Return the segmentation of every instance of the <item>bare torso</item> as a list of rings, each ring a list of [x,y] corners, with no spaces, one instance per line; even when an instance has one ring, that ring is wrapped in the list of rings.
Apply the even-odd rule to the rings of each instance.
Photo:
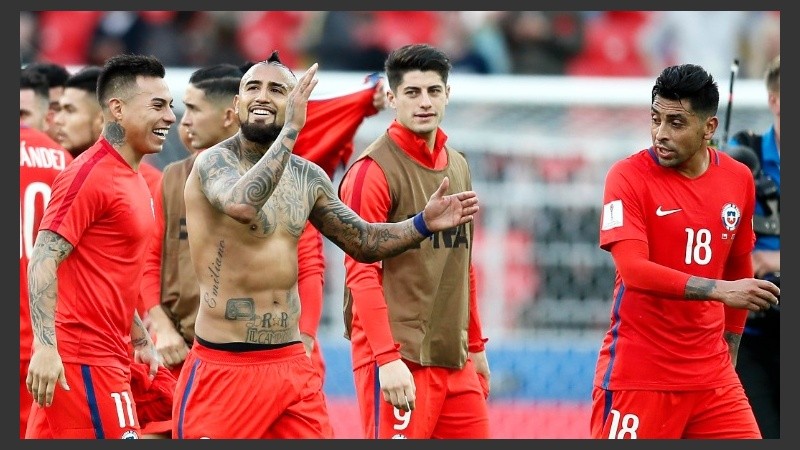
[[[240,223],[213,206],[202,192],[196,163],[188,179],[185,190],[187,230],[191,256],[198,279],[201,299],[195,327],[196,335],[207,341],[216,343],[243,342],[263,344],[276,344],[300,340],[298,323],[301,310],[297,287],[297,244],[308,217],[313,201],[309,193],[313,190],[307,162],[293,156],[275,190],[258,215],[257,220],[250,224]],[[242,167],[242,173],[249,167]]]

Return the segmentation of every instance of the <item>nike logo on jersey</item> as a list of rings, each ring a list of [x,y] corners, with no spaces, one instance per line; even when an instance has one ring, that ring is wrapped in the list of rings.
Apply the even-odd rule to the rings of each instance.
[[[656,211],[656,215],[660,217],[661,217],[681,211],[681,209],[664,210],[663,211],[661,206],[659,206]]]

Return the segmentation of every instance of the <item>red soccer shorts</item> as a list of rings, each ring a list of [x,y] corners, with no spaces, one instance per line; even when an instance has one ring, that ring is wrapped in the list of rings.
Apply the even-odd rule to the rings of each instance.
[[[594,386],[590,428],[592,437],[596,439],[760,439],[761,435],[747,398],[741,385],[735,384],[714,389],[691,391],[664,391],[642,390],[608,391]]]

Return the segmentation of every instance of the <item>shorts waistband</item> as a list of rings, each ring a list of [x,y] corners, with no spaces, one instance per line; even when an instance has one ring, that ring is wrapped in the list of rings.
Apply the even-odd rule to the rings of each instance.
[[[203,360],[227,363],[248,364],[271,362],[291,359],[301,355],[306,357],[305,348],[300,340],[278,345],[238,343],[227,343],[223,344],[208,342],[195,335],[195,343],[190,350]],[[245,349],[242,344],[255,347]]]

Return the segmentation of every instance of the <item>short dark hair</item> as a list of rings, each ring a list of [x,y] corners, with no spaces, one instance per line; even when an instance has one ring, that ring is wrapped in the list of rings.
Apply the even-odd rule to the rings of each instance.
[[[238,94],[241,80],[241,75],[237,77],[232,76],[206,79],[193,84],[197,89],[202,90],[208,99],[214,102],[232,102],[233,98]]]
[[[161,62],[155,56],[149,55],[127,54],[121,54],[110,57],[106,60],[101,73],[98,79],[97,92],[97,96],[98,100],[104,108],[107,100],[112,97],[120,94],[123,90],[128,89],[135,84],[138,76],[165,78],[165,68]]]
[[[693,64],[683,64],[666,67],[658,77],[652,89],[651,104],[657,96],[672,100],[688,100],[693,111],[702,113],[709,117],[717,114],[719,103],[719,91],[718,86],[712,76],[703,67]]]
[[[33,90],[35,96],[48,101],[49,103],[49,84],[45,75],[35,70],[27,68],[21,69],[20,89],[29,89]]]
[[[780,55],[776,55],[769,63],[766,70],[765,77],[766,85],[769,92],[775,93],[779,93],[780,89]]]
[[[69,78],[70,74],[66,67],[55,63],[47,62],[34,62],[27,65],[26,68],[36,71],[44,75],[47,79],[50,87],[56,87],[65,86],[66,80]]]
[[[244,72],[241,67],[228,63],[224,63],[200,68],[193,72],[190,77],[189,83],[195,85],[202,81],[215,78],[234,77],[241,79]]]
[[[98,66],[92,65],[90,66],[86,66],[68,78],[65,83],[65,88],[73,88],[83,90],[96,95],[99,76],[102,72],[102,68]]]
[[[396,89],[402,81],[405,73],[416,70],[423,71],[434,71],[438,73],[446,85],[449,74],[452,67],[449,57],[442,51],[428,44],[410,44],[401,47],[390,52],[385,62],[384,67],[389,85],[392,90]]]

